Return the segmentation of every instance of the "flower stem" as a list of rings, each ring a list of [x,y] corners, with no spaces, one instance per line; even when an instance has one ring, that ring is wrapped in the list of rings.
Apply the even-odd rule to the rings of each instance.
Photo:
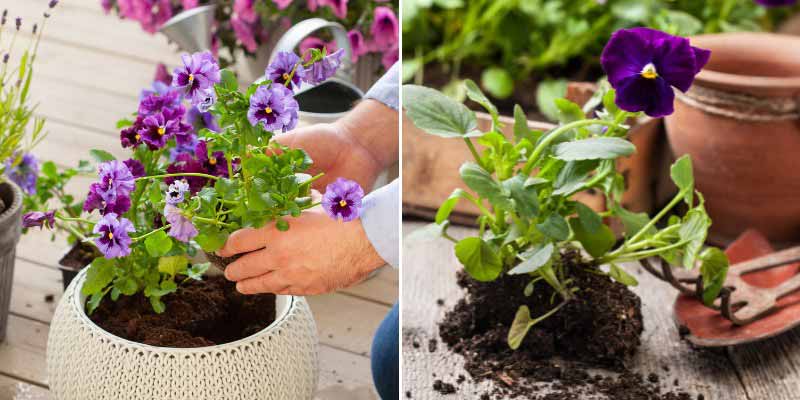
[[[207,174],[201,173],[172,173],[170,174],[164,174],[148,176],[137,178],[136,177],[135,181],[145,180],[160,179],[172,177],[200,177],[215,180],[221,179],[219,177]]]
[[[163,231],[170,228],[172,226],[169,224],[162,226],[162,227],[142,235],[137,237],[130,237],[133,242],[139,241],[148,237],[158,232]]]
[[[555,141],[561,135],[573,129],[593,125],[603,125],[611,127],[618,125],[615,122],[602,120],[590,119],[576,121],[560,126],[549,133],[535,149],[522,169],[522,173],[529,176],[538,159],[551,143]]]
[[[194,216],[192,219],[200,222],[226,227],[233,227],[233,225],[228,223],[226,223],[212,219],[203,217]]]

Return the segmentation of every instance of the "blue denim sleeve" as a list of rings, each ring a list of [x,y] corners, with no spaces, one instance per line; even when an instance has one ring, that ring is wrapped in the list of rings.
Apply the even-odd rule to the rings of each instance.
[[[400,205],[399,180],[396,179],[390,183],[370,193],[364,198],[361,219],[362,225],[370,242],[377,252],[385,262],[395,268],[399,268],[399,241]]]
[[[369,90],[366,94],[365,98],[377,100],[391,108],[397,110],[399,109],[399,87],[400,83],[399,79],[400,63],[396,62]]]

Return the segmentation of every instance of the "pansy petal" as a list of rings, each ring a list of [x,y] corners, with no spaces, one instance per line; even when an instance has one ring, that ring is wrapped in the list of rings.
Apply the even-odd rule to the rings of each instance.
[[[707,64],[709,60],[711,55],[711,51],[706,49],[698,48],[693,46],[692,49],[694,53],[695,57],[695,74],[699,73],[702,69]]]
[[[615,32],[604,49],[601,58],[601,63],[604,70],[608,76],[609,82],[615,87],[624,80],[632,76],[638,76],[643,69],[652,59],[652,48],[638,35],[630,30],[621,29]]]
[[[695,54],[687,39],[678,37],[671,37],[663,40],[655,51],[654,62],[658,75],[663,78],[671,85],[684,92],[689,89],[694,80],[696,72]]]
[[[657,79],[652,81],[654,82],[654,91],[651,92],[651,99],[649,104],[645,111],[646,115],[656,118],[666,116],[672,114],[674,111],[674,92],[671,86],[664,79]]]

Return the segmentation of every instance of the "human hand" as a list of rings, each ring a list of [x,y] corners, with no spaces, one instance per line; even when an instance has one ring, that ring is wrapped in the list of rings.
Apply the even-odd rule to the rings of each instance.
[[[359,220],[345,223],[331,218],[318,207],[302,213],[299,217],[292,219],[290,229],[285,232],[278,231],[273,224],[257,229],[247,228],[235,232],[231,235],[223,248],[217,251],[218,256],[227,257],[242,253],[247,253],[225,269],[225,278],[237,282],[237,290],[244,294],[270,293],[293,295],[314,295],[330,292],[353,285],[365,279],[367,275],[385,263],[371,245]]]

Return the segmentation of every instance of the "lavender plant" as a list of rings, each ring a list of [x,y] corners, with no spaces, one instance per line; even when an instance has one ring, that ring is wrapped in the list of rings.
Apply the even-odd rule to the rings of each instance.
[[[509,332],[508,343],[514,350],[520,345],[531,327],[554,314],[571,301],[581,289],[571,277],[571,268],[586,268],[609,277],[624,285],[636,285],[638,281],[621,267],[625,263],[658,256],[672,265],[689,269],[700,267],[704,282],[703,300],[709,304],[717,297],[727,272],[728,260],[720,249],[703,247],[711,221],[705,210],[702,195],[695,191],[691,159],[687,156],[679,158],[671,167],[671,177],[678,189],[677,195],[653,217],[626,210],[621,203],[625,185],[624,178],[615,168],[616,159],[635,153],[635,146],[625,138],[628,128],[625,122],[642,114],[661,116],[672,113],[674,90],[686,91],[709,58],[709,51],[692,47],[687,39],[644,28],[617,31],[606,45],[602,58],[611,88],[601,90],[587,106],[589,110],[601,106],[595,117],[587,119],[582,107],[563,99],[556,100],[561,124],[549,132],[533,131],[528,128],[526,115],[518,105],[515,109],[514,138],[507,138],[501,132],[497,110],[472,81],[465,81],[468,98],[482,105],[493,118],[492,128],[487,132],[478,131],[474,112],[435,90],[415,85],[404,85],[404,107],[415,125],[433,135],[464,140],[475,159],[463,164],[460,170],[461,179],[471,191],[456,189],[437,211],[434,224],[428,229],[453,242],[456,256],[471,277],[479,281],[492,281],[510,275],[525,275],[530,279],[524,293],[529,296],[539,284],[550,285],[558,295],[550,310],[529,310],[527,306],[520,306]],[[458,201],[470,201],[480,209],[478,234],[458,240],[447,233],[449,215]],[[576,193],[592,189],[605,195],[607,211],[597,212],[573,197]],[[612,218],[621,221],[625,228],[624,238],[619,245],[608,223]],[[581,249],[586,258],[576,265],[563,256]],[[681,203],[688,209],[682,216],[674,212]],[[481,153],[477,149],[474,140],[486,148]],[[607,270],[594,269],[607,264]]]
[[[58,0],[51,0],[41,22],[31,26],[33,39],[22,45],[22,54],[17,60],[12,60],[12,54],[17,50],[18,38],[24,22],[18,17],[14,19],[12,28],[9,19],[9,11],[5,9],[0,17],[0,54],[2,58],[0,68],[0,160],[4,160],[0,167],[0,179],[6,178],[18,184],[25,194],[33,194],[36,190],[36,178],[39,167],[37,159],[28,152],[45,137],[44,128],[45,118],[33,116],[36,106],[30,104],[29,91],[33,76],[33,68],[38,52],[39,43],[51,10],[57,5]]]
[[[232,232],[243,227],[258,228],[272,222],[282,232],[290,228],[289,219],[322,203],[313,198],[311,184],[323,174],[312,176],[305,173],[313,162],[303,150],[286,148],[273,141],[275,135],[292,129],[298,124],[298,107],[293,91],[301,80],[310,84],[317,84],[331,77],[339,66],[343,50],[331,54],[315,49],[303,60],[297,54],[283,53],[266,72],[268,78],[254,83],[241,92],[233,72],[221,69],[209,52],[182,55],[182,65],[174,70],[169,87],[160,81],[144,92],[137,111],[132,118],[119,122],[121,146],[132,150],[132,158],[122,162],[106,151],[94,150],[93,154],[99,162],[97,180],[91,186],[80,211],[73,205],[55,210],[39,210],[24,215],[25,227],[66,228],[77,240],[95,246],[101,255],[91,263],[82,292],[89,297],[87,308],[91,313],[108,294],[112,299],[143,292],[156,312],[164,312],[162,297],[178,290],[178,286],[193,279],[200,280],[209,263],[190,263],[190,258],[200,250],[211,253],[220,248]],[[330,217],[351,220],[359,215],[363,192],[356,182],[339,179],[328,187],[322,202]],[[74,173],[54,174],[49,165],[44,173],[55,182],[47,192],[64,183]]]

